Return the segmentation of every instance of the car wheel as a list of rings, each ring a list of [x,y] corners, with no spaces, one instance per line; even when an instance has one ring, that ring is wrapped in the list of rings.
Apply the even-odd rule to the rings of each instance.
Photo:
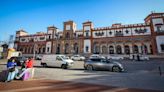
[[[47,64],[45,63],[44,62],[43,67],[47,67]]]
[[[64,64],[60,67],[63,69],[67,69],[67,65]]]
[[[93,71],[93,66],[92,65],[88,65],[87,68],[88,69],[86,70]]]
[[[117,66],[113,66],[112,71],[115,72],[120,72],[120,68]]]

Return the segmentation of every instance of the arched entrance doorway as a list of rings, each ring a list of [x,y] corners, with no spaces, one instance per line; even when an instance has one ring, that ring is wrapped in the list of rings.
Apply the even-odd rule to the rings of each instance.
[[[94,49],[93,52],[95,54],[99,54],[100,50],[100,48],[97,42],[94,42],[93,49]]]
[[[134,49],[134,53],[139,53],[138,48],[137,44],[136,46],[135,44],[133,48]]]
[[[68,52],[69,48],[69,44],[67,43],[66,42],[65,47],[64,53],[66,54],[70,53]]]
[[[125,54],[130,54],[130,47],[127,45],[125,45],[124,49],[125,47]]]
[[[96,54],[100,54],[99,53],[100,50],[98,45],[95,41],[94,46],[94,52],[92,53]]]
[[[119,44],[116,48],[116,53],[118,54],[122,54],[122,49],[120,45]]]
[[[106,46],[102,46],[102,54],[106,54],[107,52],[107,47]]]
[[[73,53],[76,54],[78,54],[79,53],[78,48],[78,44],[76,42],[74,45],[74,49]]]
[[[150,54],[154,53],[153,52],[152,45],[150,45]]]
[[[60,44],[58,44],[56,50],[56,54],[60,54]]]
[[[114,54],[114,47],[113,46],[109,46],[109,54]]]

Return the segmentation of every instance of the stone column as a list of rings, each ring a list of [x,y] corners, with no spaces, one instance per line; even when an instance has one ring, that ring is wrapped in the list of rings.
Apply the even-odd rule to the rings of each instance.
[[[116,54],[116,46],[118,45],[114,44],[113,47],[114,45],[114,54]]]
[[[133,45],[131,44],[129,44],[130,52],[131,55],[133,52]]]
[[[122,54],[125,54],[124,42],[121,46]]]
[[[146,44],[147,48],[147,53],[151,53],[150,47],[150,43],[148,43]]]
[[[142,49],[140,48],[142,48],[142,44],[138,44],[138,47],[139,53],[142,53]]]
[[[102,45],[100,45],[100,54],[102,54]]]

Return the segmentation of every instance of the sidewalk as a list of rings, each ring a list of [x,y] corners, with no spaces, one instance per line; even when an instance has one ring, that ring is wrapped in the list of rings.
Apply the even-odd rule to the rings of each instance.
[[[43,79],[37,80],[39,79],[33,79],[35,80],[21,81],[13,81],[9,83],[2,83],[1,81],[0,86],[0,92],[162,92],[164,91],[147,90],[137,89],[127,88],[123,88],[108,86],[97,85],[93,84],[79,83],[75,82],[61,81],[49,80]]]

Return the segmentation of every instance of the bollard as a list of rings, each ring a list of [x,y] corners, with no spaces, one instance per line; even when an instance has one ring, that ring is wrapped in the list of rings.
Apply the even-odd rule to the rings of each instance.
[[[160,76],[162,75],[161,68],[160,66],[158,67]]]

